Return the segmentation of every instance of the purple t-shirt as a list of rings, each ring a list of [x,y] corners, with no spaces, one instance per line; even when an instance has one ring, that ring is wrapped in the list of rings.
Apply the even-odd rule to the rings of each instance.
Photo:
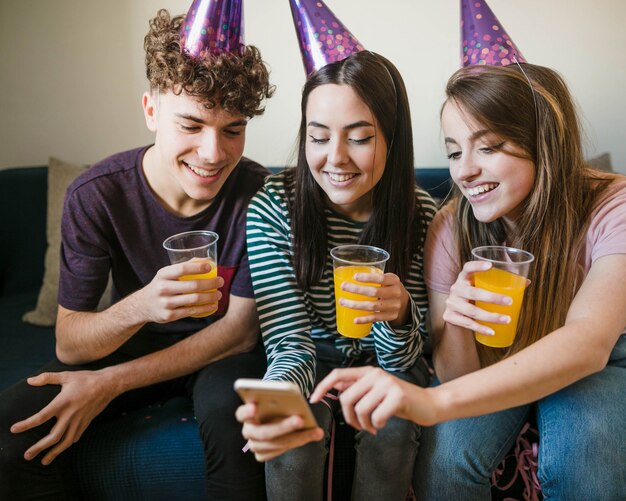
[[[211,205],[199,213],[190,217],[179,217],[167,211],[157,200],[149,187],[142,168],[143,156],[148,147],[142,147],[114,155],[94,165],[76,179],[69,187],[66,193],[61,230],[62,235],[58,302],[65,308],[76,311],[94,311],[112,273],[114,287],[113,302],[138,290],[151,282],[159,269],[170,264],[168,256],[161,243],[168,237],[177,233],[195,230],[210,230],[218,233],[218,274],[223,277],[225,284],[221,289],[222,299],[215,314],[202,319],[185,319],[161,326],[154,325],[155,330],[170,333],[193,333],[224,315],[228,306],[229,294],[249,298],[254,298],[248,264],[245,235],[246,211],[249,201],[262,185],[268,171],[253,161],[243,158],[230,175]]]

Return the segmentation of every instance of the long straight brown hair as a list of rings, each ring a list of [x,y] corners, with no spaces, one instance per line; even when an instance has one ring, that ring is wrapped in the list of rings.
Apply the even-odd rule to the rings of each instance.
[[[523,70],[518,66],[496,67],[470,67],[459,70],[449,80],[446,88],[447,102],[451,101],[482,126],[522,149],[523,155],[534,163],[536,172],[533,190],[522,203],[521,215],[516,224],[516,234],[509,235],[501,218],[488,224],[477,221],[468,200],[457,191],[457,234],[461,262],[471,261],[471,249],[476,246],[503,243],[530,251],[536,257],[530,272],[531,286],[527,289],[515,343],[509,349],[493,349],[477,344],[482,364],[487,365],[521,350],[564,324],[569,307],[582,281],[578,266],[579,254],[595,201],[613,178],[591,170],[585,162],[582,151],[580,125],[571,96],[562,78],[552,69],[524,63]]]
[[[306,109],[310,93],[319,86],[333,84],[350,86],[372,112],[379,124],[388,149],[385,167],[382,177],[372,190],[373,212],[361,235],[359,243],[385,248],[391,254],[386,269],[397,274],[402,281],[407,278],[412,257],[417,251],[421,236],[425,230],[421,209],[415,197],[414,157],[409,103],[403,80],[394,65],[384,57],[368,51],[362,51],[341,61],[327,65],[309,77],[303,89],[298,146],[298,159],[295,173],[288,177],[288,182],[293,183],[294,201],[288,207],[292,221],[293,245],[294,252],[293,261],[296,277],[300,286],[305,289],[320,281],[329,254],[325,211],[328,207],[324,193],[311,174],[306,158]]]

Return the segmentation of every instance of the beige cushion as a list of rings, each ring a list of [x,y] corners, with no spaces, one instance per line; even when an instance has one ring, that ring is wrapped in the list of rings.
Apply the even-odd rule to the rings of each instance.
[[[58,159],[50,157],[48,167],[48,185],[47,218],[46,232],[48,245],[45,256],[45,268],[42,286],[39,293],[35,309],[24,314],[23,321],[40,326],[51,326],[55,325],[57,313],[57,297],[59,276],[60,227],[65,193],[68,186],[80,173],[84,171],[85,167],[66,163]],[[111,297],[108,288],[102,299]]]

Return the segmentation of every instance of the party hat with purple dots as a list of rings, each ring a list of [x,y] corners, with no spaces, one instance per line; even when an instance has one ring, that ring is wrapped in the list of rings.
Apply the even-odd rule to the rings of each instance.
[[[180,28],[181,42],[181,50],[195,59],[205,53],[216,54],[227,52],[242,53],[244,47],[243,0],[194,0]]]
[[[325,4],[322,0],[289,0],[295,27],[299,42],[306,73],[308,75],[330,63],[342,60],[364,49],[361,44]]]
[[[526,61],[517,47],[510,38],[495,15],[484,0],[461,0],[461,38],[462,42],[461,53],[461,66],[481,65],[504,66],[514,63],[525,63]]]

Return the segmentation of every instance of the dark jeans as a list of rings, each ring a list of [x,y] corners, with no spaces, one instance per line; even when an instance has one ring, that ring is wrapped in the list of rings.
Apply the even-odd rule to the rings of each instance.
[[[241,434],[241,425],[234,419],[235,410],[241,403],[232,386],[238,377],[261,378],[266,370],[266,359],[261,343],[251,352],[233,356],[215,362],[192,375],[124,393],[110,403],[94,422],[177,396],[186,395],[191,396],[205,451],[206,481],[208,499],[223,500],[265,500],[264,469],[251,454],[241,452],[245,442]],[[26,432],[14,435],[10,431],[11,425],[36,413],[48,404],[60,391],[60,386],[31,387],[24,379],[0,394],[0,500],[39,499],[81,499],[72,467],[71,448],[61,454],[48,466],[41,465],[42,454],[30,461],[24,460],[23,455],[26,450],[49,432],[53,424],[49,422]],[[43,367],[39,372],[93,370],[129,361],[141,353],[131,347],[123,347],[115,353],[101,360],[84,365],[68,366],[56,360]]]
[[[410,487],[414,463],[417,452],[420,427],[414,423],[395,417],[390,419],[385,427],[373,435],[365,431],[358,431],[355,436],[356,462],[352,490],[352,500],[370,500],[401,501],[405,500]],[[331,426],[334,413],[339,411],[339,403],[332,400],[333,412],[323,403],[311,405],[319,426],[326,431],[324,439],[293,449],[266,463],[266,477],[268,498],[273,501],[322,501],[324,490],[324,473],[329,447]],[[375,357],[364,357],[351,363],[343,358],[341,353],[331,343],[316,342],[317,359],[316,372],[316,384],[334,368],[348,366],[375,365]],[[393,373],[398,377],[420,386],[427,386],[429,379],[427,367],[423,359],[419,359],[413,367],[405,372]]]

